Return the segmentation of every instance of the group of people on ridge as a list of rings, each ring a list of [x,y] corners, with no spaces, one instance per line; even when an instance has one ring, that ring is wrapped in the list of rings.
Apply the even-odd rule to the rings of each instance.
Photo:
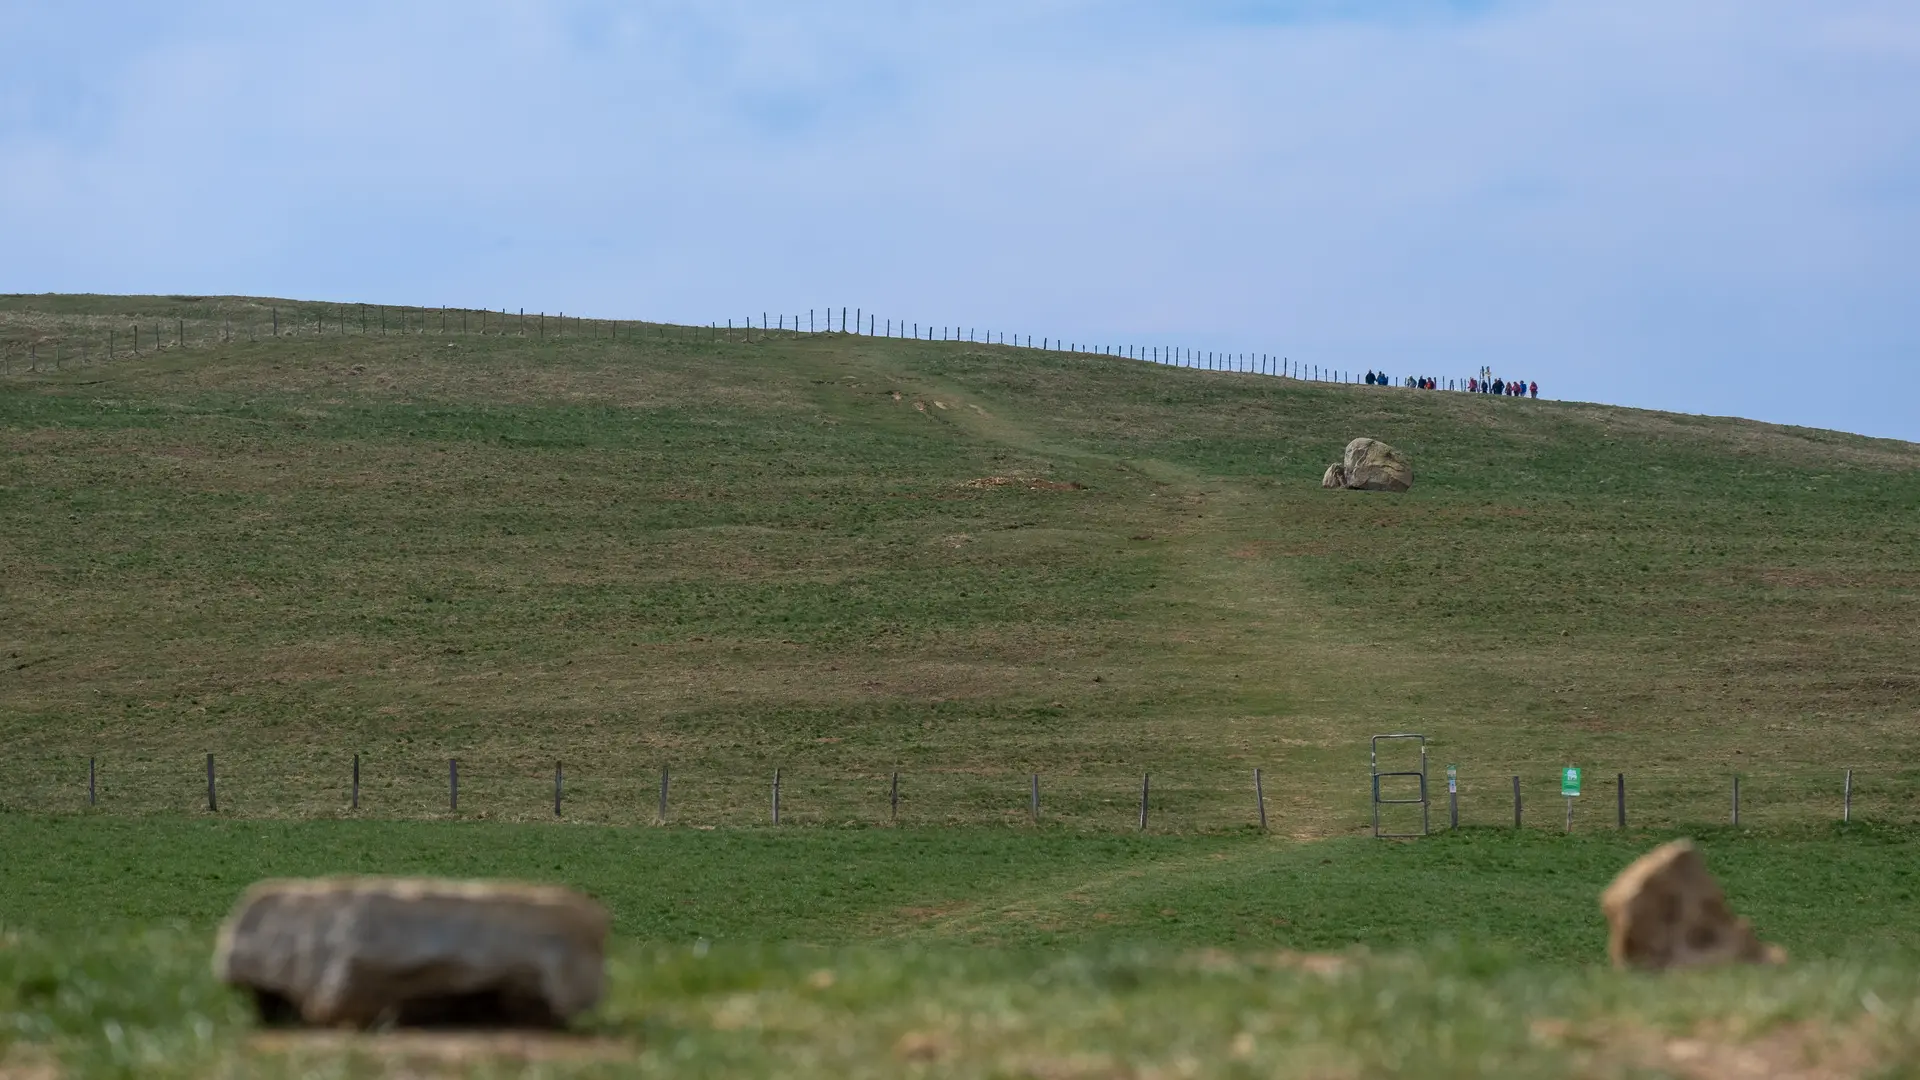
[[[1503,396],[1538,398],[1538,382],[1530,383],[1524,380],[1504,380],[1494,376],[1490,367],[1482,366],[1477,379],[1468,379],[1467,388],[1469,392],[1487,393]]]
[[[1473,393],[1484,393],[1505,396],[1538,398],[1538,383],[1521,380],[1506,380],[1494,376],[1489,367],[1483,367],[1477,377],[1465,380],[1464,390]],[[1410,388],[1429,389],[1440,389],[1439,380],[1431,377],[1410,377],[1404,378],[1404,385]],[[1393,386],[1387,373],[1370,371],[1365,378],[1366,385]],[[1450,379],[1446,389],[1452,390],[1455,386]]]

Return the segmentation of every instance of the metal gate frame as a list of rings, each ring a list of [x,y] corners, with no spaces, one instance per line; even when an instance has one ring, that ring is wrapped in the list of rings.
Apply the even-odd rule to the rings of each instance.
[[[1370,757],[1373,816],[1373,837],[1378,838],[1412,838],[1426,835],[1430,833],[1426,738],[1423,734],[1403,733],[1372,736],[1370,747]],[[1418,771],[1392,771],[1382,772],[1379,768],[1379,753],[1381,740],[1409,740],[1417,740],[1420,754],[1420,767]],[[1420,833],[1381,833],[1381,809],[1382,805],[1415,805],[1421,806],[1422,827]],[[1382,799],[1381,794],[1381,781],[1383,777],[1417,777],[1419,781],[1419,797],[1411,799]]]

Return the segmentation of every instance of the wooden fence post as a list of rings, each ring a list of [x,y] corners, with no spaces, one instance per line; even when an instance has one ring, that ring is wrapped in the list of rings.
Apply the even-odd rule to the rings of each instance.
[[[1627,827],[1626,791],[1624,777],[1624,772],[1617,774],[1617,816],[1618,828],[1623,829]]]
[[[560,761],[556,760],[554,776],[554,813],[556,817],[560,817],[562,812],[563,767]]]
[[[351,804],[351,809],[357,811],[359,803],[360,783],[360,761],[359,756],[356,752],[353,756],[352,769]]]
[[[1520,782],[1520,777],[1516,774],[1512,779],[1514,818],[1514,826],[1517,830],[1522,827],[1522,804]]]
[[[657,819],[662,825],[668,821],[669,798],[669,766],[662,766],[659,790]]]
[[[449,758],[450,812],[457,813],[458,795],[458,784],[457,759]]]
[[[1733,777],[1732,790],[1732,814],[1731,821],[1734,826],[1739,826],[1740,799],[1739,784],[1739,776],[1736,772]]]
[[[96,805],[96,759],[90,756],[89,763],[88,801],[90,806]]]
[[[890,797],[890,821],[897,821],[899,798],[899,771],[894,771],[891,778]]]
[[[217,812],[217,804],[214,754],[210,753],[206,755],[206,779],[208,812]]]

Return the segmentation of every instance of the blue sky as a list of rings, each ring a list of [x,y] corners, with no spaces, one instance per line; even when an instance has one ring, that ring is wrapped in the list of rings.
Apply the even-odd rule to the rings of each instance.
[[[1269,352],[1331,367],[1451,375],[1489,364],[1557,396],[1920,438],[1920,7],[1909,0],[1286,0],[935,2],[427,3],[12,3],[0,8],[0,291],[230,292],[407,304],[491,306],[698,322],[845,304],[889,317],[1067,339]]]

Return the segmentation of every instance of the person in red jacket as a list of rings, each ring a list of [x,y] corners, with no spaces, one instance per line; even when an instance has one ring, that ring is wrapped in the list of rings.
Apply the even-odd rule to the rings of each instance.
[[[1538,395],[1538,385],[1536,381],[1529,384],[1529,388],[1530,396],[1537,401]]]

